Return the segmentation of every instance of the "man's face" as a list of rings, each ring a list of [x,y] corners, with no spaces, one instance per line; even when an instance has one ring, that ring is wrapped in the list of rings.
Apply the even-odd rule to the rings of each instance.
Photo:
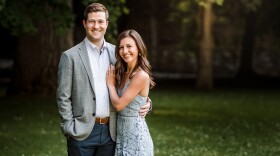
[[[88,14],[88,18],[87,21],[83,20],[83,24],[86,31],[86,35],[89,40],[94,44],[95,43],[99,43],[97,42],[103,41],[106,30],[108,26],[108,22],[106,19],[105,12],[93,12]]]

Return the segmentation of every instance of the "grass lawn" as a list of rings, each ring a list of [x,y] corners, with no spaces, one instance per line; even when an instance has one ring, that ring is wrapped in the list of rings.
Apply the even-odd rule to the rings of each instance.
[[[280,155],[280,89],[218,89],[211,92],[199,92],[192,89],[156,88],[149,93],[153,101],[153,112],[146,117],[154,143],[156,156],[275,156]],[[67,155],[66,150],[66,142],[61,132],[59,125],[59,118],[56,103],[53,96],[47,97],[31,96],[0,97],[0,156],[60,156]]]

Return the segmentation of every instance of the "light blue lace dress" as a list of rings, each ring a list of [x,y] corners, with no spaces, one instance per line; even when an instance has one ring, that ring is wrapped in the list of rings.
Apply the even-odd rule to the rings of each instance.
[[[146,101],[147,97],[143,97],[139,95],[138,94],[132,102],[123,110],[119,112],[118,111],[117,124],[117,134],[116,143],[115,156],[152,156],[154,155],[153,148],[153,144],[152,139],[150,135],[148,127],[146,123],[145,118],[140,118],[139,113],[140,107],[146,104]],[[129,83],[130,82],[126,83],[122,91],[118,88],[118,95],[121,96],[125,90]]]

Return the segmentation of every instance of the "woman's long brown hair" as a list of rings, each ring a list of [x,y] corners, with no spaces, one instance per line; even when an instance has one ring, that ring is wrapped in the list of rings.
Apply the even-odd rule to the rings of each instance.
[[[125,38],[126,37],[131,37],[135,42],[139,53],[136,65],[132,71],[129,77],[130,78],[131,78],[133,73],[137,71],[136,70],[140,68],[148,74],[150,78],[150,88],[153,88],[155,85],[154,79],[153,79],[151,70],[151,66],[147,58],[147,49],[140,35],[135,30],[131,29],[130,30],[126,30],[121,33],[117,38],[117,42],[115,51],[116,59],[117,59],[115,67],[116,76],[117,82],[117,84],[119,87],[123,79],[123,73],[126,72],[127,68],[126,62],[122,59],[119,53],[119,48],[121,40]]]

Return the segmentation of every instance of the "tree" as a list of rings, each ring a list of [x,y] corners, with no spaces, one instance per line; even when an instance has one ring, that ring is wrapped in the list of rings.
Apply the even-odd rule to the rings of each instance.
[[[10,30],[11,34],[18,37],[18,49],[15,55],[14,64],[14,72],[11,84],[8,90],[8,93],[19,93],[23,92],[30,93],[36,93],[43,94],[54,93],[56,89],[57,77],[57,67],[61,53],[67,49],[73,46],[73,34],[74,20],[75,16],[73,12],[73,0],[29,0],[19,1],[13,0],[5,1],[1,0],[0,3],[0,25]],[[112,36],[116,33],[116,21],[123,11],[128,11],[119,5],[124,4],[125,0],[118,0],[120,1],[104,2],[110,6],[108,6],[109,10],[115,10],[110,12],[110,17],[111,21],[108,33],[113,34],[108,36],[112,41]],[[86,6],[89,2],[89,0],[78,1]]]
[[[213,37],[211,32],[212,28],[212,4],[211,0],[207,0],[203,9],[202,24],[202,32],[199,46],[200,46],[198,53],[198,70],[196,83],[196,87],[199,89],[212,89],[213,86],[212,61]]]
[[[245,16],[244,34],[243,35],[242,46],[240,62],[239,70],[237,74],[237,78],[244,80],[252,80],[252,78],[256,77],[256,74],[253,68],[253,55],[255,43],[255,34],[258,11],[258,8],[261,4],[261,0],[252,0],[254,1],[242,0],[243,4],[246,11]]]
[[[213,42],[212,32],[213,16],[212,4],[215,3],[222,6],[223,0],[201,0],[189,1],[185,0],[183,1],[174,1],[173,5],[175,4],[177,11],[175,9],[175,13],[172,14],[172,16],[181,18],[183,27],[184,38],[183,45],[184,49],[188,48],[192,51],[196,51],[197,55],[196,59],[197,65],[196,86],[198,89],[207,90],[213,88],[212,59],[212,50],[214,45]],[[196,31],[196,35],[192,33]]]
[[[22,1],[8,0],[5,4],[1,13],[1,25],[10,30],[11,34],[18,37],[18,43],[16,52],[14,62],[14,72],[12,78],[12,82],[8,90],[8,93],[28,92],[48,93],[54,91],[56,87],[56,76],[57,66],[60,55],[60,53],[73,45],[72,34],[73,21],[74,17],[72,10],[72,0],[62,0],[58,1],[54,0],[28,0]]]
[[[150,0],[151,11],[150,20],[149,18],[150,22],[150,26],[151,42],[151,50],[150,50],[152,53],[151,62],[153,62],[153,66],[154,65],[156,66],[158,61],[156,56],[158,56],[158,52],[157,48],[158,44],[158,32],[157,34],[158,27],[156,15],[158,8],[157,10],[157,6],[156,1],[152,0],[151,2]]]
[[[198,59],[198,70],[196,83],[196,87],[199,89],[207,90],[212,89],[213,85],[213,75],[212,70],[213,72],[212,61],[212,50],[214,45],[213,44],[212,29],[213,19],[212,0],[208,0],[204,1],[199,1],[199,5],[203,6],[203,10],[201,26],[201,35],[197,61]],[[219,0],[215,1],[217,4],[222,4],[223,1],[217,1]]]

